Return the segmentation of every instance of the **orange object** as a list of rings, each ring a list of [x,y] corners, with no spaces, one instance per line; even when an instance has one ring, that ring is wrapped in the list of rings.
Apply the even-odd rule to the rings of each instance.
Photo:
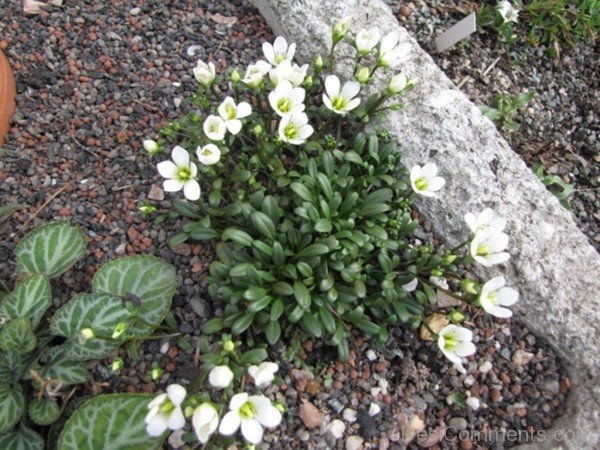
[[[0,51],[0,146],[4,144],[4,139],[9,129],[9,123],[16,106],[15,102],[16,86],[13,73],[9,63],[1,49]]]

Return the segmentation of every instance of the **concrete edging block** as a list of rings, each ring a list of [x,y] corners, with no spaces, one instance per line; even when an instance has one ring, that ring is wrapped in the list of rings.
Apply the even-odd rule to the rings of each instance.
[[[600,447],[600,396],[599,370],[600,257],[567,213],[498,133],[494,126],[465,95],[460,92],[431,59],[397,22],[388,6],[380,0],[249,0],[256,6],[275,32],[297,43],[297,60],[307,62],[320,53],[325,57],[330,41],[331,25],[338,19],[351,16],[353,30],[377,26],[384,32],[398,30],[401,42],[411,43],[411,58],[399,67],[416,81],[417,87],[406,97],[406,107],[401,113],[391,113],[384,124],[399,143],[405,164],[410,167],[428,160],[435,161],[447,182],[443,194],[434,200],[427,199],[418,203],[420,211],[450,246],[464,240],[468,230],[463,220],[464,214],[490,207],[508,220],[511,260],[504,266],[478,273],[485,279],[502,272],[522,296],[515,308],[516,317],[525,322],[533,332],[547,339],[565,360],[573,385],[565,413],[545,435],[547,439],[520,447],[532,449],[566,448],[582,450]]]

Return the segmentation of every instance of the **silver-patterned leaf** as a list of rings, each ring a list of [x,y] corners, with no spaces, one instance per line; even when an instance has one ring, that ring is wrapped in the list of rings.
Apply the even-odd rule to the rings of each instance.
[[[147,433],[145,419],[148,412],[147,406],[154,396],[143,394],[114,394],[110,395],[101,395],[86,402],[72,415],[65,425],[58,443],[57,450],[141,450],[152,450],[161,448],[165,436],[153,437]]]
[[[0,448],[14,450],[44,450],[45,444],[43,438],[36,432],[24,426],[20,426],[18,430],[8,432],[0,434]]]
[[[170,308],[171,302],[177,286],[177,278],[175,268],[161,259],[146,255],[121,257],[102,266],[96,273],[92,282],[93,292],[111,294],[121,296],[131,295],[135,300],[140,302],[139,316],[144,322],[134,323],[128,332],[132,334],[147,334],[152,332],[163,320]]]
[[[39,360],[40,364],[34,369],[44,379],[48,378],[57,379],[61,381],[63,387],[86,382],[88,378],[87,366],[85,362],[81,361],[72,361],[68,359],[68,353],[70,349],[69,344],[51,347],[42,354]]]
[[[0,348],[3,350],[12,350],[22,354],[28,353],[34,349],[36,344],[36,337],[32,329],[30,320],[25,317],[12,320],[7,323],[0,332]]]
[[[23,413],[25,402],[25,398],[21,386],[17,384],[13,386],[0,385],[0,433],[3,433],[11,429],[21,418]]]
[[[35,328],[51,304],[52,298],[50,283],[47,277],[42,274],[33,274],[20,281],[13,291],[0,303],[0,316],[8,320],[24,317],[31,319],[32,328]]]
[[[125,307],[122,299],[113,295],[103,294],[86,294],[78,294],[57,311],[52,318],[50,328],[53,334],[69,338],[67,359],[77,361],[92,359],[98,359],[106,357],[112,350],[118,346],[118,342],[100,337],[110,337],[117,325],[121,322],[127,322],[131,319],[131,315]],[[90,328],[97,337],[85,340],[81,340],[81,331]]]
[[[17,351],[11,350],[5,350],[0,353],[0,379],[3,383],[8,384],[18,381],[21,377],[24,364],[22,357]]]
[[[36,273],[43,273],[49,278],[53,278],[65,272],[78,260],[84,256],[87,245],[86,237],[80,227],[73,227],[64,221],[59,221],[40,226],[25,236],[16,247],[14,252],[17,259],[17,274]]]
[[[54,423],[60,416],[61,410],[56,401],[46,398],[41,398],[39,399],[35,399],[30,402],[28,406],[28,414],[32,421],[39,425],[45,426]]]

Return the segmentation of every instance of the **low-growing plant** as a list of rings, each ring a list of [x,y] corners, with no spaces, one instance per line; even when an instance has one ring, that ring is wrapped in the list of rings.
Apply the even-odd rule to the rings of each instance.
[[[64,222],[54,222],[39,227],[25,236],[15,248],[17,283],[13,290],[0,301],[0,447],[8,449],[44,449],[46,445],[42,435],[48,433],[48,448],[68,449],[79,448],[120,448],[116,442],[125,435],[132,436],[131,424],[119,418],[136,412],[123,409],[126,402],[116,405],[101,397],[93,400],[98,408],[75,429],[69,428],[69,438],[62,437],[55,442],[71,409],[68,404],[77,386],[90,380],[87,368],[89,360],[103,359],[126,341],[143,339],[157,328],[169,310],[176,287],[176,278],[174,268],[160,259],[149,256],[122,257],[104,264],[95,274],[92,281],[92,292],[77,294],[57,309],[52,307],[51,279],[59,277],[84,256],[88,244],[83,231]],[[96,434],[106,434],[107,430],[96,430],[96,419],[113,422],[113,433],[106,438],[115,446],[83,445],[96,441]],[[138,434],[150,449],[154,444],[141,426]],[[145,408],[147,401],[143,400],[140,407]]]
[[[520,127],[520,123],[515,120],[520,109],[524,108],[535,96],[535,92],[526,92],[513,96],[507,93],[501,93],[495,96],[493,100],[493,107],[482,105],[478,105],[483,114],[495,123],[499,127],[508,132],[518,131]]]
[[[547,174],[543,165],[540,161],[533,165],[532,169],[535,174],[552,194],[557,198],[565,209],[572,211],[569,201],[569,196],[573,193],[574,185],[564,181],[557,175],[551,175]]]
[[[181,215],[191,219],[171,241],[172,246],[188,240],[217,240],[215,258],[207,278],[209,295],[223,303],[223,314],[204,324],[204,333],[228,331],[235,335],[262,336],[270,343],[301,333],[337,347],[340,359],[347,359],[352,326],[383,344],[388,340],[389,327],[401,324],[428,329],[427,339],[437,340],[442,352],[463,372],[461,358],[475,352],[470,331],[447,321],[439,328],[427,318],[437,307],[438,296],[442,294],[481,305],[485,311],[505,318],[512,313],[504,307],[517,301],[517,291],[505,287],[502,276],[483,284],[458,278],[456,265],[476,261],[488,267],[508,260],[506,222],[488,209],[476,216],[470,213],[466,218],[472,234],[456,249],[441,251],[413,236],[418,224],[412,214],[412,196],[434,197],[444,184],[434,163],[403,169],[396,145],[385,133],[375,133],[369,123],[389,109],[401,109],[400,97],[414,86],[404,74],[393,75],[381,91],[373,83],[375,73],[386,71],[409,59],[410,45],[400,43],[395,31],[382,37],[377,29],[361,30],[351,37],[347,19],[334,25],[331,51],[325,62],[320,56],[310,65],[299,66],[293,62],[295,46],[281,37],[263,46],[266,61],[258,61],[241,73],[234,69],[227,79],[216,75],[214,64],[200,61],[194,71],[200,87],[188,103],[190,114],[163,129],[159,141],[145,140],[144,147],[151,155],[160,154],[168,143],[173,145],[171,160],[157,164],[167,192],[181,191],[188,201],[176,200],[168,216]],[[342,42],[354,49],[354,75],[343,81],[335,74],[336,52]],[[218,87],[229,80],[230,95],[222,100]],[[460,283],[462,292],[454,292],[458,284],[448,285],[449,279]],[[458,251],[467,245],[470,250],[461,256]]]

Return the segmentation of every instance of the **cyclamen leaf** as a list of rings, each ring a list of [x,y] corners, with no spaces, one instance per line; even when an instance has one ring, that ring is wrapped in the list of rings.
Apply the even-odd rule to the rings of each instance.
[[[141,303],[138,315],[146,323],[135,322],[128,332],[136,335],[152,333],[164,319],[170,309],[172,300],[178,285],[176,272],[173,266],[161,259],[147,255],[122,257],[104,264],[96,273],[92,281],[92,292],[110,294],[117,296],[124,296],[131,294],[137,297]]]
[[[18,381],[21,377],[23,366],[23,361],[21,356],[16,350],[5,350],[0,355],[0,380],[6,384]]]
[[[34,349],[37,341],[32,329],[30,321],[27,317],[15,319],[7,323],[0,332],[0,348],[3,350],[12,350],[22,354],[28,353]]]
[[[0,385],[0,433],[3,433],[9,430],[20,420],[24,410],[25,398],[20,383],[13,386],[5,385]]]
[[[60,380],[63,386],[67,386],[86,382],[88,378],[88,374],[86,362],[69,360],[68,357],[71,348],[68,343],[64,345],[51,347],[42,354],[39,361],[40,365],[34,368],[42,378],[51,378]]]
[[[30,402],[28,408],[28,414],[32,421],[39,425],[47,426],[52,424],[60,417],[61,411],[57,403],[53,400],[45,398],[37,399]]]
[[[0,315],[7,320],[12,320],[18,318],[30,318],[33,328],[35,328],[51,304],[52,298],[50,283],[47,277],[42,274],[33,274],[22,280],[16,287],[13,292],[6,297],[0,304]]]
[[[14,252],[17,259],[16,274],[35,273],[43,273],[49,278],[53,278],[63,273],[84,256],[87,246],[87,241],[85,235],[80,227],[71,227],[68,222],[62,221],[42,225],[26,235],[16,247]]]
[[[0,448],[14,450],[44,450],[45,446],[45,443],[42,437],[36,432],[22,425],[21,425],[18,430],[0,434]]]
[[[101,395],[86,402],[74,412],[65,425],[58,442],[57,450],[140,450],[157,450],[162,447],[166,434],[158,437],[152,437],[147,433],[145,420],[148,410],[147,406],[154,396],[143,394],[112,394],[110,395]]]

